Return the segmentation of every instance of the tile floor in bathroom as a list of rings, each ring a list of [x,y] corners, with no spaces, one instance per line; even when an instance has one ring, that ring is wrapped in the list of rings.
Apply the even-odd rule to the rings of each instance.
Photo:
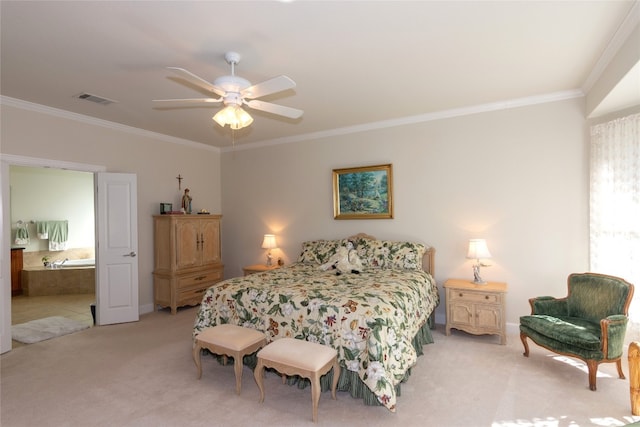
[[[29,297],[22,295],[12,297],[11,307],[12,313],[12,324],[14,325],[42,318],[54,316],[60,316],[84,322],[91,326],[93,325],[93,320],[90,307],[95,301],[95,294],[75,294],[71,295],[39,296]],[[13,348],[20,346],[28,345],[13,340],[12,343]]]

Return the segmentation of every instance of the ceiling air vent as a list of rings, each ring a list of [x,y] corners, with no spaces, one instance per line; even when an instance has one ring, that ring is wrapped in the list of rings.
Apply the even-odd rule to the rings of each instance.
[[[117,102],[117,101],[109,99],[95,95],[87,93],[82,93],[80,94],[75,96],[76,98],[85,100],[93,102],[98,104],[105,105],[109,105],[109,104]]]

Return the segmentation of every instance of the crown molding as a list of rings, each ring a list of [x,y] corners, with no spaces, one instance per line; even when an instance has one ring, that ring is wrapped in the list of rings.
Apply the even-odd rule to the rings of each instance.
[[[220,148],[189,140],[175,137],[113,122],[64,110],[22,100],[5,96],[0,96],[0,105],[4,105],[30,111],[66,119],[86,124],[94,125],[135,135],[159,140],[189,147],[219,152]]]
[[[470,115],[560,101],[575,98],[584,97],[584,91],[577,89],[509,100],[411,116],[395,119],[381,121],[311,133],[260,141],[221,148],[212,146],[124,125],[21,100],[0,95],[0,104],[28,110],[104,127],[142,136],[196,148],[220,152],[224,152],[253,149],[270,146],[315,140],[401,126],[409,125]]]
[[[640,25],[640,0],[636,0],[624,20],[615,33],[583,84],[581,89],[585,93],[589,93],[597,81],[602,75],[606,68],[611,62],[620,49],[628,39],[637,26]]]
[[[15,155],[0,153],[0,161],[5,162],[11,165],[19,166],[40,167],[87,172],[106,172],[106,167],[102,165],[97,165],[64,161]]]
[[[527,97],[461,108],[446,110],[401,118],[368,123],[361,125],[337,128],[326,131],[305,134],[282,138],[261,141],[222,148],[222,152],[245,150],[263,147],[313,140],[358,133],[388,128],[415,124],[452,118],[495,111],[561,101],[569,99],[584,97],[584,93],[578,89],[552,93],[543,95]]]

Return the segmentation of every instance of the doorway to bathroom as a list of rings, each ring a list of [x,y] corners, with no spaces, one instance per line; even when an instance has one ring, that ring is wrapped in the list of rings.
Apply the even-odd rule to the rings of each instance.
[[[41,167],[93,173],[94,182],[94,208],[95,238],[96,278],[95,290],[96,294],[95,317],[97,325],[139,321],[138,269],[137,252],[138,248],[137,213],[137,178],[135,174],[125,173],[108,173],[103,166],[10,155],[0,154],[0,169],[2,193],[2,206],[1,213],[3,226],[0,230],[3,243],[0,282],[2,286],[0,290],[0,354],[11,350],[12,335],[11,330],[11,285],[10,274],[11,266],[10,257],[11,235],[10,204],[11,194],[9,174],[10,167],[14,165],[21,166]]]
[[[17,249],[22,252],[22,271],[19,281],[12,277],[11,318],[12,325],[47,317],[62,316],[93,326],[92,305],[95,301],[95,236],[94,181],[93,173],[53,168],[11,165],[9,170],[10,196],[10,211],[12,255]],[[48,235],[42,233],[44,226],[50,224],[66,223],[65,238],[62,242],[53,242]],[[17,341],[12,341],[12,347],[21,346]]]

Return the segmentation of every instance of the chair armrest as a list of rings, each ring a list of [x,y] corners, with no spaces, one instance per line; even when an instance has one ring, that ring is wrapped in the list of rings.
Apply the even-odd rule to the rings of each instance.
[[[566,316],[568,311],[566,298],[561,298],[561,299],[548,296],[543,296],[541,297],[533,298],[529,299],[532,315],[547,315],[556,317],[559,316]]]
[[[628,319],[625,315],[612,315],[600,321],[601,327],[602,351],[604,355],[605,359],[615,359],[622,356],[624,349],[624,341]]]

